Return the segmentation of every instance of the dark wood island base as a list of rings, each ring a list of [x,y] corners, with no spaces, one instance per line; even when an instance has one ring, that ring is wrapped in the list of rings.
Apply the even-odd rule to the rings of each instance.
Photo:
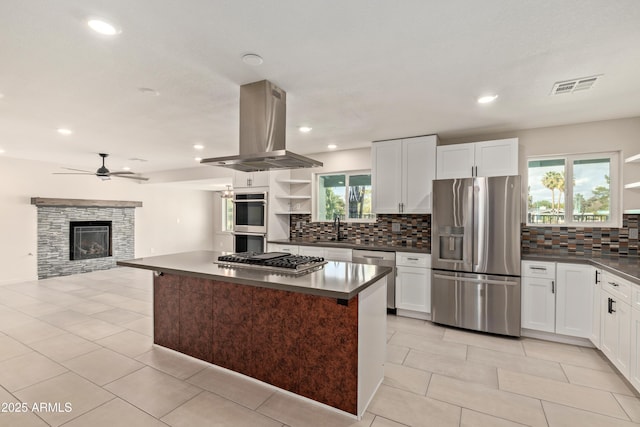
[[[347,301],[287,291],[270,289],[173,274],[162,274],[154,277],[154,343],[243,374],[358,416],[358,295]]]

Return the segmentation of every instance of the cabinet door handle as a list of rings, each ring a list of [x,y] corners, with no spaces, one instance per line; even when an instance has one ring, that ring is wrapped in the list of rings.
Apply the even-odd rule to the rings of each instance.
[[[551,282],[552,288],[552,293],[555,293],[555,281],[552,280]]]
[[[609,284],[615,287],[617,287],[620,285],[614,282],[608,282]]]
[[[599,276],[599,272],[597,269],[595,272],[595,284],[601,283],[600,282],[600,280],[598,274]]]
[[[472,165],[471,170],[471,175],[473,178],[474,174],[474,168]]]

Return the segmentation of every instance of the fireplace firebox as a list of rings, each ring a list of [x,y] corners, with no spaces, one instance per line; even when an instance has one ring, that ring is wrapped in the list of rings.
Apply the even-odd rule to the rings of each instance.
[[[70,221],[70,260],[79,260],[108,257],[112,256],[112,221]]]

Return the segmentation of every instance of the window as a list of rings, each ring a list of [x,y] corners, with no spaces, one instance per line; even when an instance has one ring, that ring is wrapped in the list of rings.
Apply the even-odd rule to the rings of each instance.
[[[620,226],[620,207],[621,203],[618,165],[619,153],[597,153],[585,155],[571,155],[529,159],[528,170],[527,224],[532,225],[600,226]]]
[[[222,232],[229,232],[233,231],[233,198],[221,198],[222,228]]]
[[[374,220],[376,215],[372,213],[371,186],[371,176],[370,171],[360,171],[317,175],[317,181],[315,202],[316,210],[316,221],[333,221],[336,216],[345,221],[367,221]]]

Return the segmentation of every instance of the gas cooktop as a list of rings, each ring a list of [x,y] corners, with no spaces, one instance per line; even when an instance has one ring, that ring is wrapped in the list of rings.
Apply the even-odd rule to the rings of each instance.
[[[305,256],[279,252],[260,253],[256,252],[245,252],[219,256],[215,263],[224,267],[230,267],[255,269],[278,272],[285,274],[297,275],[311,272],[320,268],[327,262],[321,257]]]

